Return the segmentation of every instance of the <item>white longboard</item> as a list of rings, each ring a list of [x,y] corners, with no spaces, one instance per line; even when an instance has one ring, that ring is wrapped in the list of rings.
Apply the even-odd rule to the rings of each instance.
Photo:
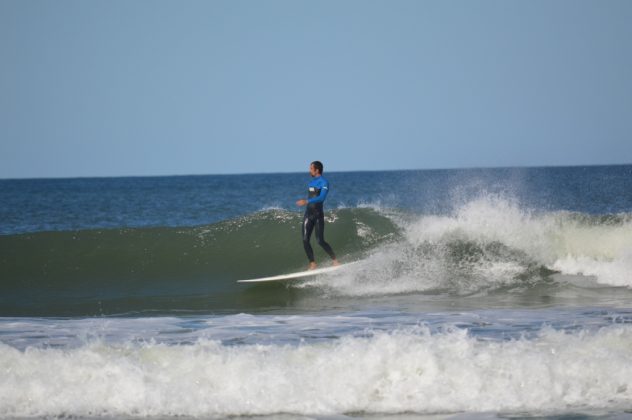
[[[329,273],[336,270],[345,268],[358,262],[353,262],[351,263],[343,264],[336,266],[331,266],[329,267],[293,273],[268,277],[249,279],[237,280],[238,283],[250,283],[267,282],[280,281],[300,278],[311,277],[316,275]]]

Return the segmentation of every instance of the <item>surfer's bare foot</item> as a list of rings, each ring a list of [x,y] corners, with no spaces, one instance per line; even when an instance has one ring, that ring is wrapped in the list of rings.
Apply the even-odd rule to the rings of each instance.
[[[339,266],[340,264],[340,263],[337,259],[333,259],[332,264],[332,266]]]
[[[309,268],[307,269],[312,270],[313,270],[317,268],[317,266],[315,262],[310,262],[309,264]]]

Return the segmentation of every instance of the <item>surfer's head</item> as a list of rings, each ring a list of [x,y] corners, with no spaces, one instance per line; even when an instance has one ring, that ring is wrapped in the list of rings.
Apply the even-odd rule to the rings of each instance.
[[[310,165],[309,171],[311,176],[313,177],[317,176],[322,175],[323,169],[323,164],[319,161],[312,161]]]

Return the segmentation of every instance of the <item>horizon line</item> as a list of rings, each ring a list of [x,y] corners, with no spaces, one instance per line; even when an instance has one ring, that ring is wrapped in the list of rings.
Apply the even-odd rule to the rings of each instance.
[[[303,173],[308,171],[274,171],[270,172],[245,172],[223,173],[198,173],[178,174],[112,175],[62,176],[38,177],[0,177],[0,181],[41,180],[59,180],[82,179],[134,178],[186,177],[221,176],[267,175],[298,174]],[[511,169],[530,169],[553,168],[601,167],[618,166],[632,166],[632,162],[628,163],[588,164],[548,165],[530,165],[508,166],[480,166],[458,167],[416,168],[390,169],[375,169],[338,170],[326,171],[328,173],[345,173],[368,172],[401,172],[424,171],[472,170],[488,170]]]

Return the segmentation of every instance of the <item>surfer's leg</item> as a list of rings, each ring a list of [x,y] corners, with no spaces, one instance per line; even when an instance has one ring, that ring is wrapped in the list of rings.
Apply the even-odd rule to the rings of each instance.
[[[311,264],[315,261],[314,258],[313,250],[310,244],[310,240],[311,236],[314,226],[314,221],[307,216],[303,218],[302,233],[303,244],[305,251]]]
[[[336,257],[334,252],[330,245],[324,240],[324,217],[318,217],[315,222],[316,232],[316,236],[318,243],[332,259],[332,260],[336,261]]]

